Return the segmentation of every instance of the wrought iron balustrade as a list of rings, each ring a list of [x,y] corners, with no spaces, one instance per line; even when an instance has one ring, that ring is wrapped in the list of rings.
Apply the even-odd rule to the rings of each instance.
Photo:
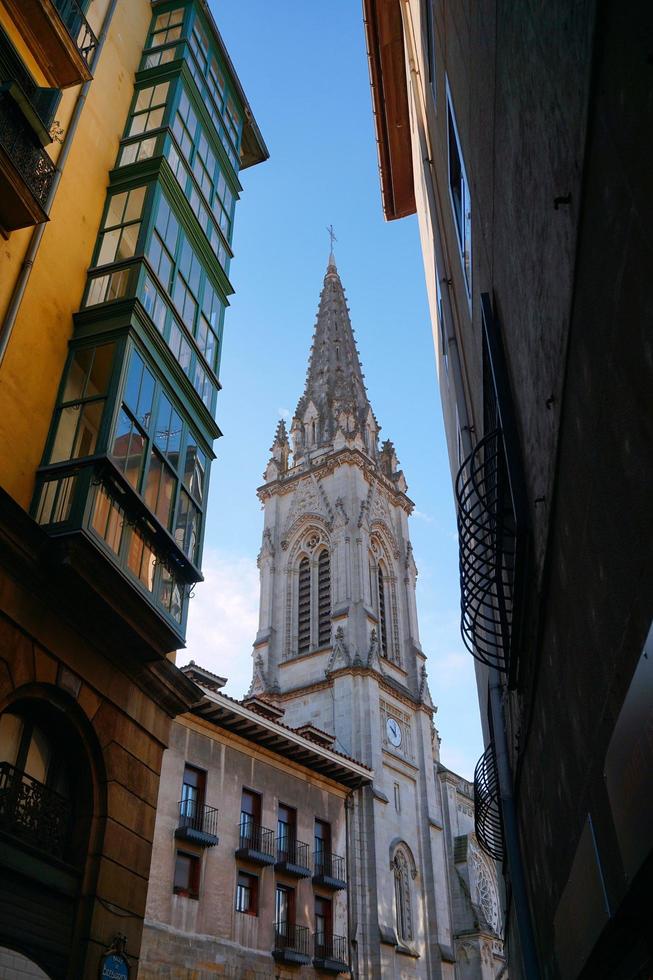
[[[314,958],[322,960],[330,960],[345,964],[347,963],[347,941],[346,937],[335,935],[329,935],[325,933],[315,933],[314,938]]]
[[[91,61],[98,44],[98,41],[86,18],[78,0],[54,0],[54,4],[62,21],[71,37],[74,41],[80,54],[90,68]]]
[[[309,957],[309,932],[308,927],[295,925],[285,922],[275,922],[274,952],[291,952],[303,957]]]
[[[309,857],[309,848],[308,844],[296,840],[289,836],[277,837],[276,845],[277,863],[289,864],[308,869]]]
[[[0,829],[59,859],[64,855],[72,814],[72,807],[67,799],[37,780],[4,761],[0,766]]]
[[[55,177],[56,167],[41,145],[37,142],[33,131],[9,92],[0,90],[0,145],[40,206],[45,211],[50,191]]]
[[[344,858],[325,850],[315,851],[313,855],[314,877],[319,878],[329,879],[334,882],[339,882],[343,884],[346,882],[346,863]]]
[[[239,850],[247,850],[256,852],[273,860],[275,856],[275,851],[274,847],[275,843],[274,835],[271,829],[265,828],[252,821],[241,821],[239,828]]]
[[[517,547],[517,529],[507,479],[504,443],[501,430],[497,428],[482,439],[463,463],[456,478],[456,494],[458,509],[459,560],[461,589],[461,629],[463,641],[474,657],[487,665],[505,671],[509,670],[514,606],[513,602]]]
[[[500,804],[500,797],[494,745],[491,741],[475,767],[474,781],[475,832],[480,845],[494,860],[501,861],[505,858],[503,836],[503,825]]]
[[[201,845],[212,846],[218,843],[218,808],[210,807],[199,801],[190,799],[179,801],[179,822],[174,835],[178,838],[192,840]]]

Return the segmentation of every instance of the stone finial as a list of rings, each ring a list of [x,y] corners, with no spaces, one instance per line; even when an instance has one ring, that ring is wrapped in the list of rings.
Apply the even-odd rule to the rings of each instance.
[[[392,441],[388,439],[383,442],[380,457],[380,463],[382,471],[387,478],[392,479],[397,472],[398,460]]]

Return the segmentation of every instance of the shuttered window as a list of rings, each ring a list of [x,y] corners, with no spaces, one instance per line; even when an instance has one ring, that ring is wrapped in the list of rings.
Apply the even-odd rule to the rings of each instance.
[[[298,654],[308,652],[310,645],[310,603],[311,597],[310,566],[307,558],[303,558],[300,563],[299,570],[298,609]]]
[[[320,553],[318,564],[318,646],[326,645],[330,642],[331,624],[331,599],[330,576],[330,557],[328,551],[324,550]]]

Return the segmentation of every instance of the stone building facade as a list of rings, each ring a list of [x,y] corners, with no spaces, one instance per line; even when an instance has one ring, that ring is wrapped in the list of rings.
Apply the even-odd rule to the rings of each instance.
[[[433,329],[442,408],[459,523],[463,639],[474,657],[486,749],[476,771],[477,833],[485,848],[502,864],[510,910],[506,935],[511,972],[529,977],[631,980],[652,975],[649,898],[653,887],[653,741],[651,506],[652,465],[653,307],[646,271],[652,266],[649,159],[651,122],[649,42],[653,24],[651,4],[596,0],[577,5],[558,0],[544,4],[419,0],[363,0],[384,213],[388,220],[417,212]]]
[[[503,924],[494,865],[479,849],[473,829],[472,786],[442,765],[417,623],[414,563],[407,522],[412,506],[392,444],[376,445],[379,428],[367,398],[342,285],[332,255],[324,279],[306,386],[292,424],[292,447],[283,423],[279,423],[260,495],[265,511],[260,563],[260,615],[251,688],[241,704],[219,693],[223,681],[193,665],[183,672],[204,690],[205,701],[175,723],[171,747],[164,757],[140,977],[207,978],[221,974],[246,977],[316,976],[349,972],[357,978],[493,980],[506,975],[502,949]],[[221,809],[215,845],[202,853],[193,894],[175,894],[175,857],[178,852],[186,766],[203,787],[202,803]],[[239,874],[259,872],[238,842],[250,820],[265,830],[271,850],[260,876],[256,914],[243,910]],[[289,836],[309,859],[290,879],[281,842]],[[323,848],[333,852],[327,877],[318,875]],[[278,895],[286,887],[296,888],[291,901]],[[320,947],[332,951],[327,958],[315,954]]]

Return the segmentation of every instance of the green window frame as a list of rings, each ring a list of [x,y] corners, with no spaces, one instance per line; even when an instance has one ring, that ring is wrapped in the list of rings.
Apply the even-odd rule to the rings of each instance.
[[[113,462],[161,525],[172,534],[178,545],[191,562],[198,563],[208,476],[208,457],[189,421],[176,406],[171,395],[149,367],[145,355],[133,344],[129,352],[122,390],[109,444],[109,454]]]
[[[196,13],[188,41],[191,54],[189,61],[189,67],[203,102],[208,110],[229,159],[235,171],[239,169],[239,155],[243,118],[236,106],[235,98],[225,85],[225,77],[208,39],[207,33],[198,15]]]
[[[149,36],[146,45],[146,49],[162,46],[178,40],[182,37],[183,31],[183,23],[185,11],[185,7],[179,7],[163,13],[156,15],[151,26]]]
[[[99,267],[133,257],[136,253],[147,186],[144,185],[128,190],[108,194],[104,219],[98,237],[95,265]]]
[[[219,230],[218,224],[209,209],[209,205],[201,196],[196,185],[194,175],[191,175],[190,167],[178,151],[174,142],[171,138],[166,149],[165,155],[177,182],[188,202],[213,251],[225,272],[228,275],[230,256],[224,243],[229,241],[231,225],[229,224],[227,233]]]
[[[133,105],[128,124],[126,136],[140,135],[162,127],[170,86],[170,82],[166,81],[136,89]]]
[[[104,344],[77,348],[70,355],[60,393],[59,404],[55,413],[47,457],[47,461],[51,464],[94,456],[101,448],[100,438],[105,409],[114,366],[116,346],[115,341]]]
[[[119,152],[117,163],[118,167],[128,166],[133,163],[148,159],[156,155],[158,138],[157,136],[149,136],[138,140],[134,140],[122,146]]]

